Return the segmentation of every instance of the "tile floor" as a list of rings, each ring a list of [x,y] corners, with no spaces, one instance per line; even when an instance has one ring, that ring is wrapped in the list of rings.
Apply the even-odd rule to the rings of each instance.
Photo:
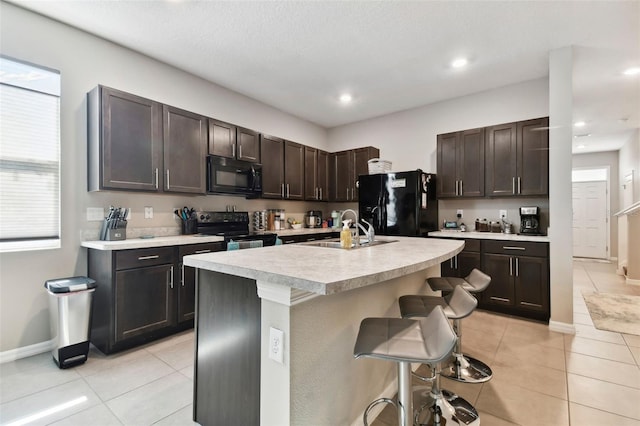
[[[603,425],[640,426],[640,337],[597,330],[593,326],[581,295],[582,291],[605,291],[640,295],[640,287],[625,285],[612,264],[576,261],[574,265],[574,303],[576,335],[571,336],[549,331],[547,325],[478,311],[464,322],[465,351],[488,363],[494,371],[494,378],[485,384],[465,385],[443,379],[442,385],[465,398],[479,409],[482,425],[569,425],[578,426]],[[0,365],[0,425],[191,425],[193,382],[193,331],[188,331],[154,343],[107,357],[94,350],[84,365],[61,371],[53,363],[48,353]],[[391,409],[386,409],[373,424],[379,426],[395,424],[395,415]]]

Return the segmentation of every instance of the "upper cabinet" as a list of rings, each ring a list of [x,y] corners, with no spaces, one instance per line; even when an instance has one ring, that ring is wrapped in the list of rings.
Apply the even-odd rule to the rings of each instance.
[[[162,104],[153,101],[103,86],[99,86],[89,92],[87,97],[88,113],[88,191],[117,189],[124,190],[140,190],[157,192],[161,190],[163,137],[162,132]]]
[[[327,201],[329,197],[328,187],[329,171],[329,153],[312,147],[304,146],[304,168],[305,172],[304,183],[304,196],[305,200]]]
[[[379,149],[372,147],[364,147],[351,150],[342,151],[331,154],[330,159],[330,201],[358,201],[358,176],[368,174],[368,160],[375,158],[379,158]]]
[[[163,109],[163,130],[164,140],[163,146],[164,158],[164,180],[163,191],[168,192],[193,193],[202,194],[206,192],[205,171],[205,164],[203,160],[206,156],[207,138],[207,118],[190,112],[181,110],[164,104]]]
[[[548,117],[489,127],[486,130],[486,196],[515,196],[548,195]]]
[[[437,178],[438,197],[443,198],[470,197],[484,197],[484,158],[485,152],[484,129],[480,128],[438,135],[437,140]]]
[[[99,85],[88,94],[88,190],[138,190],[156,192],[206,193],[204,159],[207,141],[206,118],[201,116],[120,91]]]
[[[262,173],[263,179],[262,185],[263,189],[262,198],[273,198],[297,200],[302,200],[304,197],[304,146],[297,143],[266,135],[261,135],[260,148],[263,165]]]
[[[208,154],[258,163],[260,161],[259,136],[258,132],[213,119],[209,119],[209,133]]]

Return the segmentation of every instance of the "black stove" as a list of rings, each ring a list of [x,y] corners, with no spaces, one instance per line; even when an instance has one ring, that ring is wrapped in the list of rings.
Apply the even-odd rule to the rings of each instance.
[[[277,235],[272,233],[254,233],[249,231],[249,216],[248,212],[212,212],[202,211],[197,213],[197,230],[198,234],[223,236],[225,243],[232,241],[262,241],[262,246],[268,246],[275,245],[276,241]]]

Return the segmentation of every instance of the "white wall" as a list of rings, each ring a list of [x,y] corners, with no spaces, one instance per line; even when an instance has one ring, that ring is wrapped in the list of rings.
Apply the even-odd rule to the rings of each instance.
[[[634,188],[633,201],[634,203],[640,201],[640,129],[636,129],[636,130],[631,137],[619,151],[619,183],[623,183],[623,178],[633,170],[634,175],[633,190]],[[620,205],[619,208],[624,207]]]
[[[198,113],[323,149],[328,148],[325,129],[151,59],[145,56],[7,3],[0,2],[0,34],[2,54],[61,71],[62,96],[61,101],[61,156],[62,248],[57,250],[7,253],[0,254],[0,353],[49,340],[47,299],[43,284],[46,279],[87,274],[86,250],[79,247],[82,233],[93,230],[96,236],[97,222],[86,223],[85,218],[86,207],[107,207],[111,204],[133,207],[132,227],[152,227],[179,226],[171,213],[174,208],[185,205],[206,209],[223,209],[228,204],[237,204],[241,208],[250,208],[246,199],[230,197],[163,195],[118,192],[88,193],[86,189],[86,93],[99,83]],[[154,220],[141,219],[144,206],[154,206]],[[296,205],[284,202],[285,209],[305,211],[307,203]],[[252,205],[255,210],[271,205],[267,201]]]
[[[522,83],[445,101],[331,129],[328,133],[330,150],[345,149],[371,145],[380,148],[381,158],[392,161],[394,171],[409,170],[419,168],[428,172],[436,172],[436,138],[438,134],[540,117],[548,116],[548,80],[545,78]]]
[[[608,167],[610,175],[610,204],[609,213],[610,257],[617,257],[618,253],[618,220],[614,215],[619,209],[619,179],[618,164],[619,160],[618,151],[610,151],[594,153],[576,154],[572,156],[572,168],[589,168]]]

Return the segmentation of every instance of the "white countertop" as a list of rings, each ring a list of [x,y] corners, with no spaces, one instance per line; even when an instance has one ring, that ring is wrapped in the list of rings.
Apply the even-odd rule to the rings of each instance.
[[[379,240],[390,240],[395,242],[375,246],[348,250],[313,246],[305,243],[299,244],[275,246],[253,249],[192,255],[184,257],[185,265],[247,278],[274,283],[293,288],[323,295],[337,293],[366,286],[411,274],[439,264],[460,252],[464,245],[462,241],[404,237],[375,237]]]
[[[189,235],[167,236],[148,238],[135,238],[118,241],[85,241],[80,244],[83,247],[100,250],[120,250],[146,248],[194,244],[198,244],[224,241],[224,238],[220,236],[208,236],[198,234],[194,235]]]
[[[427,233],[429,237],[465,239],[487,239],[494,240],[517,241],[540,242],[548,242],[550,241],[548,236],[536,236],[499,233],[481,232],[471,231],[467,232],[453,231],[435,231]]]

